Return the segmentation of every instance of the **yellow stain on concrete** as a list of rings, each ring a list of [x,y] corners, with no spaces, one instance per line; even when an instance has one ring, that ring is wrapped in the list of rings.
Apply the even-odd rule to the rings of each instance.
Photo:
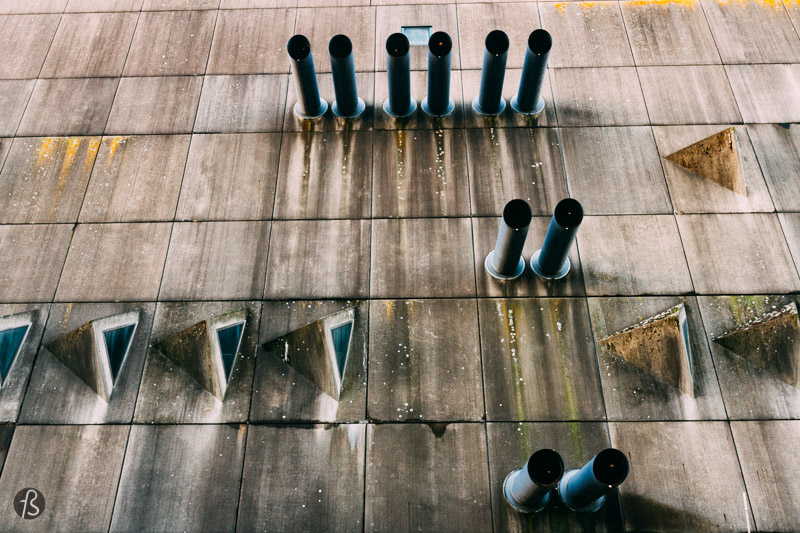
[[[128,138],[127,136],[118,136],[109,139],[108,143],[109,148],[108,153],[106,160],[106,165],[110,165],[111,162],[117,150],[121,144],[127,142]]]
[[[716,0],[718,4],[723,5],[727,5],[731,4],[749,7],[750,6],[756,5],[767,8],[778,9],[783,9],[783,4],[782,0]]]
[[[38,152],[36,166],[40,167],[51,157],[56,146],[57,138],[44,138],[41,142]]]

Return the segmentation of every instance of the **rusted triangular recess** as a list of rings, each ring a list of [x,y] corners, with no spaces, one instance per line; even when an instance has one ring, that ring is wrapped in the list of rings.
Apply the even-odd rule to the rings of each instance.
[[[740,156],[734,127],[730,127],[667,156],[666,158],[692,173],[722,186],[740,195],[747,196]]]
[[[600,343],[623,358],[649,373],[660,381],[678,389],[689,396],[694,397],[691,364],[691,352],[684,305],[682,303],[659,314],[627,328],[600,341]]]
[[[777,310],[762,316],[742,326],[715,339],[715,342],[790,385],[800,389],[800,321],[798,321],[798,311],[795,303],[791,303]]]

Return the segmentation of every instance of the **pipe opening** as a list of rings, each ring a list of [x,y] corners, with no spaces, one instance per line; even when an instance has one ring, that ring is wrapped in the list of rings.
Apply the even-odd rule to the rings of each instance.
[[[287,50],[291,58],[296,61],[305,59],[311,53],[310,41],[304,36],[299,34],[294,36],[288,41]]]
[[[528,476],[537,484],[541,486],[548,486],[557,483],[561,478],[564,472],[564,464],[562,458],[556,451],[549,449],[541,449],[532,454],[527,464]]]
[[[408,54],[410,45],[408,38],[401,33],[394,33],[387,38],[386,45],[386,49],[389,55],[396,58],[400,58]]]
[[[488,34],[485,40],[485,48],[491,53],[495,55],[500,55],[506,53],[509,48],[509,39],[505,32],[498,30],[494,30]]]
[[[443,57],[450,53],[452,46],[452,41],[449,35],[445,32],[436,32],[430,36],[428,44],[430,52],[438,57]]]
[[[629,471],[629,463],[625,454],[618,450],[613,448],[609,448],[598,453],[594,460],[593,468],[593,472],[598,481],[603,484],[613,487],[620,484],[627,478]]]
[[[567,198],[560,201],[555,208],[554,214],[556,222],[563,228],[570,228],[578,226],[582,221],[584,213],[581,204],[576,200],[572,198]]]
[[[336,59],[343,59],[349,56],[352,52],[352,41],[345,35],[339,34],[331,38],[329,42],[329,54]]]
[[[503,221],[510,227],[517,230],[525,228],[530,224],[532,217],[532,210],[529,204],[525,200],[515,199],[507,203],[503,211]]]
[[[541,55],[549,52],[552,46],[552,37],[545,29],[537,29],[530,34],[528,40],[528,46],[531,51],[536,54]]]

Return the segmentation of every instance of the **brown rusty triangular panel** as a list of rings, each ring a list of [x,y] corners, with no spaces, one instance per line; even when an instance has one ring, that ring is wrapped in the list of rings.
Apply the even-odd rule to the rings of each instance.
[[[697,175],[724,187],[743,196],[747,196],[742,167],[734,128],[730,127],[722,131],[667,156],[666,159]]]
[[[773,312],[769,313],[715,339],[715,342],[790,385],[800,389],[800,325],[796,303],[791,303]]]
[[[627,328],[600,341],[601,344],[630,362],[649,373],[659,380],[680,390],[687,395],[694,397],[691,367],[691,357],[684,305],[680,304],[666,311]]]

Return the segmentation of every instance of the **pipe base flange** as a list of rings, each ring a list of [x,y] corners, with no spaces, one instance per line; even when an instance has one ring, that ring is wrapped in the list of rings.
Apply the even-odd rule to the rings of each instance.
[[[303,120],[314,120],[319,118],[323,116],[326,112],[328,108],[328,104],[326,100],[320,97],[320,108],[318,114],[314,115],[308,115],[302,112],[299,100],[294,107],[294,112],[297,117]]]
[[[516,501],[511,492],[511,490],[513,483],[521,469],[515,469],[508,474],[505,479],[503,485],[503,490],[504,498],[511,507],[522,513],[530,514],[542,511],[549,504],[551,492],[547,492],[539,501],[536,506],[526,506]]]
[[[571,266],[570,258],[567,258],[562,267],[557,273],[546,273],[541,270],[538,260],[541,250],[540,248],[532,257],[530,263],[532,269],[536,275],[544,279],[551,280],[558,280],[563,278],[569,273]]]
[[[385,99],[383,106],[384,111],[389,115],[395,118],[406,118],[412,115],[416,110],[417,104],[414,98],[411,98],[411,103],[408,111],[404,114],[398,114],[393,112],[390,107],[390,103],[389,99]]]
[[[340,118],[345,119],[354,119],[359,117],[365,110],[366,106],[364,100],[358,96],[356,110],[351,114],[344,114],[340,111],[336,101],[333,102],[331,109],[334,115]]]
[[[533,116],[539,115],[545,108],[545,102],[541,96],[534,109],[530,111],[525,111],[518,107],[517,95],[511,98],[510,104],[511,108],[518,114]]]
[[[515,279],[521,276],[525,268],[525,262],[524,258],[520,257],[519,263],[514,273],[510,275],[506,275],[499,272],[492,266],[492,259],[495,253],[494,249],[493,251],[489,253],[485,259],[485,268],[490,275],[496,279],[506,281]]]
[[[580,471],[577,469],[573,469],[565,473],[559,482],[557,488],[558,494],[563,504],[569,509],[576,512],[585,512],[589,513],[598,511],[605,504],[605,494],[587,506],[581,507],[571,503],[567,495],[566,490],[569,480]]]
[[[443,113],[439,114],[432,112],[429,107],[428,103],[428,99],[427,97],[422,100],[421,106],[422,110],[428,115],[434,117],[445,117],[449,115],[454,111],[455,105],[454,99],[450,98],[446,109]]]
[[[494,116],[502,114],[505,109],[506,103],[504,98],[501,96],[498,110],[494,112],[487,112],[481,108],[478,102],[480,96],[476,96],[472,102],[472,107],[474,111],[480,115],[485,116]]]

